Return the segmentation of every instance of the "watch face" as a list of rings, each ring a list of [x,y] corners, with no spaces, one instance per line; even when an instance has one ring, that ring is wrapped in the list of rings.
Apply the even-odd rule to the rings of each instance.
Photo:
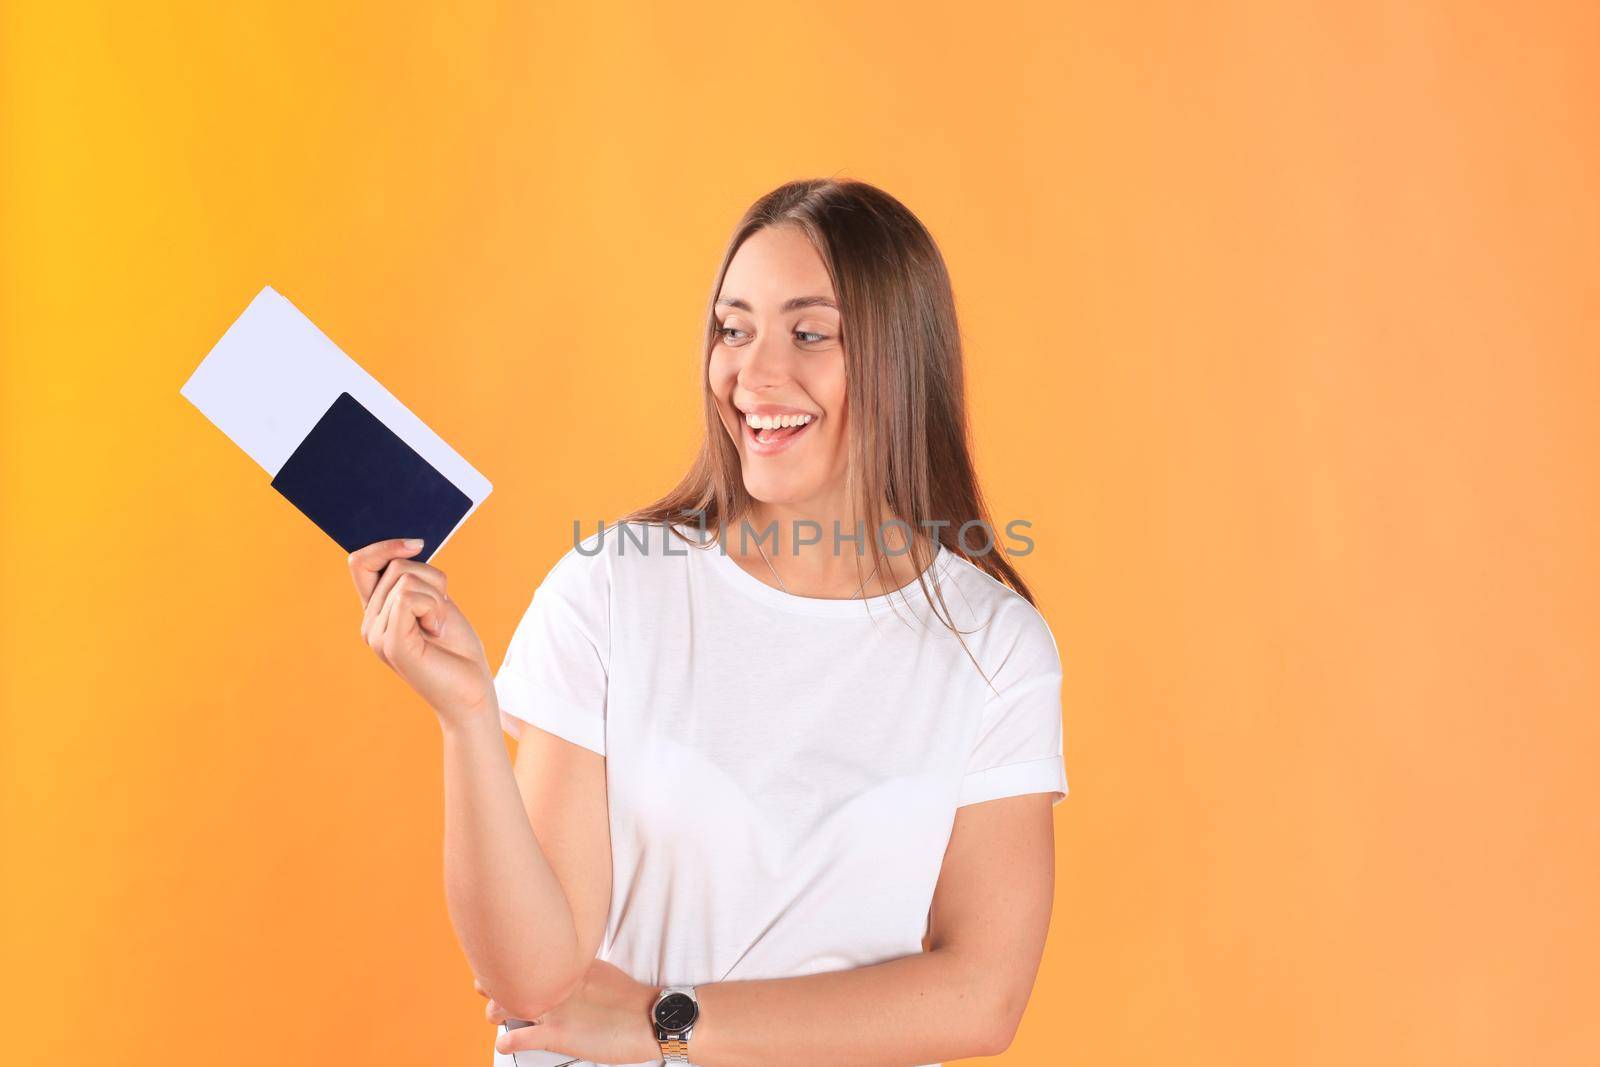
[[[674,992],[661,999],[655,1006],[653,1014],[654,1021],[661,1029],[671,1032],[681,1031],[696,1021],[698,1010],[697,1003],[685,993]]]

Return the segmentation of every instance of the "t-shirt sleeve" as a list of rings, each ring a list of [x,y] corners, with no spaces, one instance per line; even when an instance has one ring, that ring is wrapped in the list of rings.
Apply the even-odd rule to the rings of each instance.
[[[590,557],[573,548],[557,562],[537,588],[513,634],[500,667],[493,680],[504,730],[519,739],[527,723],[603,755],[605,751],[605,722],[609,653],[609,582],[604,551]]]
[[[1063,673],[1059,651],[1047,624],[1032,606],[1021,600],[1013,618],[1020,618],[1015,639],[1009,642],[1002,663],[990,673],[994,688],[989,692],[956,804],[960,806],[1004,797],[1039,792],[1052,793],[1051,805],[1059,804],[1067,796],[1068,786],[1065,770],[1061,693]]]

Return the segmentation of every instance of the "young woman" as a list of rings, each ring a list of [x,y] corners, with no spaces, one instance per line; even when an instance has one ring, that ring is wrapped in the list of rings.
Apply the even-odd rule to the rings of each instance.
[[[418,546],[381,541],[350,556],[368,645],[434,708],[444,733],[446,896],[451,917],[498,1031],[496,1063],[552,1064],[903,1065],[995,1054],[1008,1047],[1031,991],[1048,928],[1053,888],[1052,806],[1065,797],[1058,648],[984,509],[968,446],[959,335],[948,275],[927,229],[896,199],[864,182],[790,182],[753,204],[729,241],[708,310],[703,382],[706,437],[695,465],[671,494],[568,550],[537,587],[496,673],[438,569],[406,559]],[[514,763],[506,757],[501,728],[519,739]]]

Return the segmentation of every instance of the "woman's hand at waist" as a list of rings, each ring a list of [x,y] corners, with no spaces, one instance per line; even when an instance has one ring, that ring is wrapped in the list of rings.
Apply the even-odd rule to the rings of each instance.
[[[566,999],[526,1027],[512,1028],[497,1039],[496,1050],[503,1053],[532,1050],[548,1050],[596,1063],[631,1064],[660,1061],[661,1054],[648,1018],[659,989],[636,981],[615,965],[597,958],[589,966],[581,982]],[[491,1023],[500,1024],[510,1016],[475,979],[474,986],[480,994],[489,998],[485,1014]]]

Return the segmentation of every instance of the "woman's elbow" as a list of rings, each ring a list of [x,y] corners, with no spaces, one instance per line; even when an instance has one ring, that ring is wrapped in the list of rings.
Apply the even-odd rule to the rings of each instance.
[[[1007,1051],[1013,1040],[1017,1029],[1016,1022],[998,1013],[993,1013],[984,1020],[981,1028],[974,1038],[975,1051],[971,1055],[989,1057],[998,1056]]]
[[[1018,1032],[1031,992],[1031,982],[1028,988],[1012,990],[993,1004],[984,1015],[983,1026],[978,1037],[983,1050],[980,1055],[997,1056],[1007,1051]]]
[[[506,986],[503,997],[491,989],[490,994],[511,1018],[534,1021],[569,998],[582,979],[582,971],[560,977],[555,981],[539,981],[526,978]]]

